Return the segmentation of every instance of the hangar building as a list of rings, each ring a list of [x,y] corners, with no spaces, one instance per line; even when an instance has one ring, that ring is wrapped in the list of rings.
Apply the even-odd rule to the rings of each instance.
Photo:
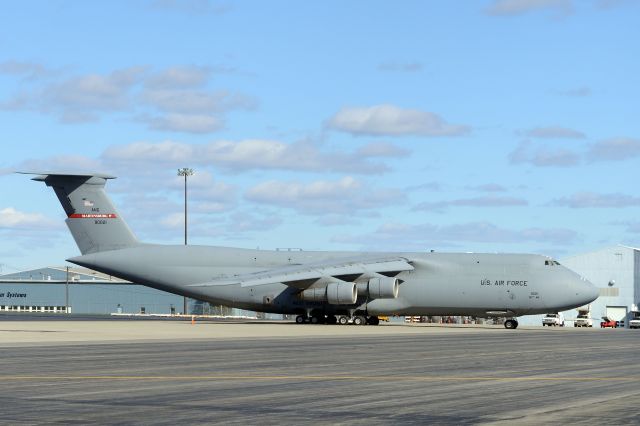
[[[624,320],[627,326],[631,311],[636,310],[640,300],[640,249],[624,246],[615,246],[577,255],[564,259],[561,263],[578,273],[593,283],[600,291],[600,296],[591,305],[591,314],[594,325],[597,327],[602,317],[608,317],[613,320]],[[566,314],[566,318],[575,317],[575,310]]]
[[[71,267],[47,267],[38,269],[8,274],[0,276],[0,312],[38,312],[99,314],[122,313],[173,314],[181,313],[184,309],[184,297],[157,290],[83,268]],[[196,302],[188,299],[187,313],[191,313]]]

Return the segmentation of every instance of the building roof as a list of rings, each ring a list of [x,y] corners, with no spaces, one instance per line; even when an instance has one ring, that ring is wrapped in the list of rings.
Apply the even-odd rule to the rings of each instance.
[[[581,257],[587,255],[603,252],[609,251],[613,249],[619,249],[631,251],[635,252],[640,250],[639,248],[628,246],[621,244],[612,246],[608,246],[586,252],[574,254],[570,256],[564,257],[563,261]]]
[[[0,275],[0,283],[4,282],[17,283],[23,282],[58,283],[62,282],[85,283],[128,283],[128,281],[124,280],[86,268],[79,267],[52,266],[22,271],[8,274]]]

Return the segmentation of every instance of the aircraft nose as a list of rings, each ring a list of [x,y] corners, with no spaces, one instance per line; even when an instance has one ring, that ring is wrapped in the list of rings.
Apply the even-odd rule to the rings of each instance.
[[[557,291],[553,300],[547,307],[555,311],[562,311],[576,308],[582,306],[587,305],[596,299],[599,295],[599,289],[586,279],[570,269],[563,267],[563,269],[557,271]]]
[[[585,284],[586,284],[588,288],[586,292],[591,300],[589,301],[593,301],[599,297],[599,289],[593,284],[589,281],[585,279]]]
[[[576,303],[583,305],[589,304],[599,297],[599,289],[595,286],[589,281],[585,278],[576,274],[574,280],[572,287],[575,293]]]

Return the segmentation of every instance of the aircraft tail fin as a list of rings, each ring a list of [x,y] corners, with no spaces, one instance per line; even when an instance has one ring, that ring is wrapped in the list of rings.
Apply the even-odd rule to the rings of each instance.
[[[97,173],[85,174],[63,173],[34,173],[18,172],[26,174],[37,174],[32,180],[44,182],[48,186],[52,187],[67,215],[66,223],[70,230],[82,254],[86,254],[129,247],[139,244],[137,239],[116,210],[104,189],[107,180],[116,177]]]

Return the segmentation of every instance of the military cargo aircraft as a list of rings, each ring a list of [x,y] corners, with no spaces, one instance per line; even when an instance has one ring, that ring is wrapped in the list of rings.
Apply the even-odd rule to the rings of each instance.
[[[378,325],[380,315],[505,317],[505,328],[516,329],[518,316],[561,311],[588,304],[598,296],[597,289],[586,280],[549,257],[527,254],[425,253],[274,251],[195,245],[159,245],[139,242],[115,208],[104,189],[106,181],[115,177],[106,174],[28,173],[37,175],[33,180],[43,182],[54,190],[67,216],[66,222],[82,255],[68,259],[72,263],[154,288],[200,300],[254,311],[296,315],[297,323],[360,324]]]

